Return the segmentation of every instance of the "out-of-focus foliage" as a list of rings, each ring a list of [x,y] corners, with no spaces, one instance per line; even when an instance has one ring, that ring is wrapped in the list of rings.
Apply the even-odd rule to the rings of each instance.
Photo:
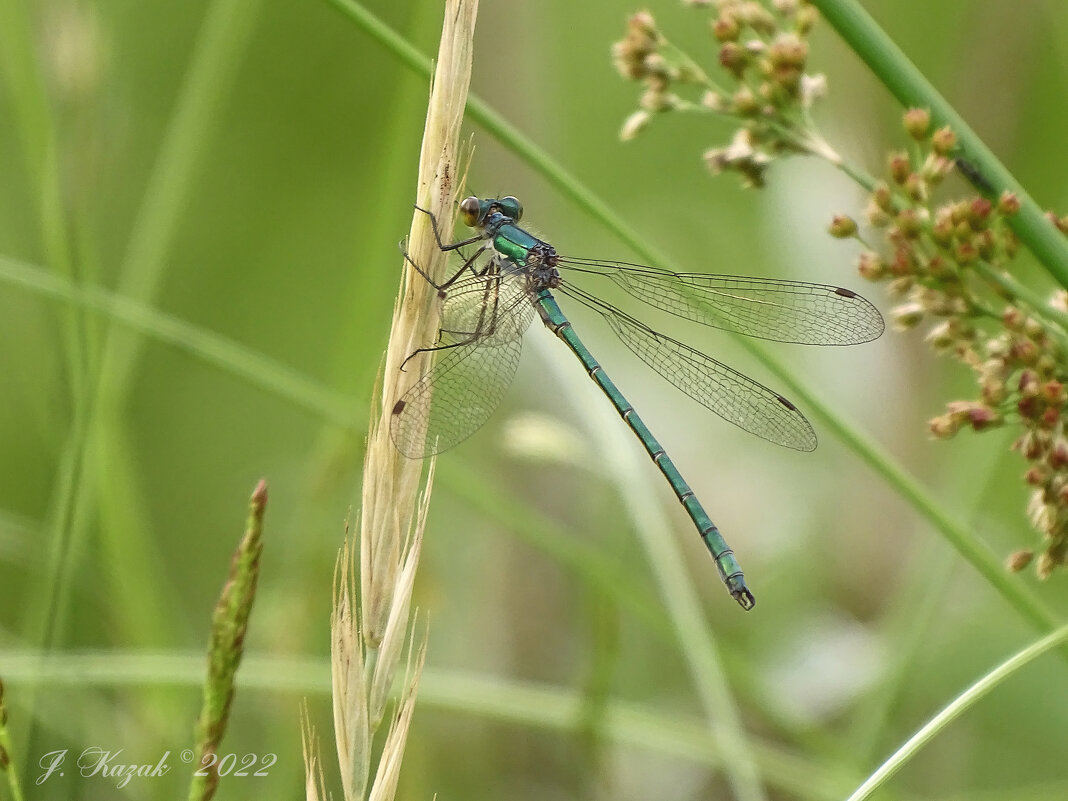
[[[0,279],[0,671],[16,752],[28,787],[45,752],[125,748],[121,761],[153,763],[170,750],[173,772],[126,788],[132,797],[177,797],[188,781],[176,754],[190,746],[200,681],[172,678],[167,657],[186,655],[197,669],[250,488],[264,475],[271,486],[258,599],[249,624],[246,667],[257,683],[239,687],[221,752],[279,754],[268,779],[224,778],[227,798],[298,797],[303,792],[298,703],[306,695],[321,733],[330,733],[327,668],[331,575],[347,509],[357,498],[367,413],[402,264],[397,245],[409,226],[427,84],[325,2],[248,4],[248,37],[207,45],[197,37],[217,3],[36,1],[25,11],[53,125],[64,238],[76,281],[126,292],[131,238],[146,233],[145,208],[173,203],[173,234],[148,239],[161,261],[153,307],[266,357],[284,370],[251,381],[195,344],[179,348],[149,336],[121,389],[121,424],[103,458],[71,478],[71,455],[87,396],[71,364],[93,374],[106,333],[125,324]],[[487,427],[441,460],[414,600],[429,613],[430,649],[401,779],[401,798],[728,798],[706,740],[692,740],[689,755],[663,751],[656,719],[702,730],[694,688],[617,492],[575,404],[615,414],[551,335],[533,330],[515,388]],[[1037,635],[912,510],[829,435],[814,454],[789,453],[733,429],[643,370],[588,316],[574,323],[682,469],[737,552],[760,604],[748,616],[736,608],[653,465],[645,470],[689,561],[732,688],[776,799],[841,797],[964,685]],[[634,9],[606,0],[481,4],[472,89],[599,194],[682,269],[781,276],[850,286],[885,304],[852,270],[856,255],[824,233],[831,216],[862,204],[858,189],[821,162],[776,161],[760,194],[708,174],[700,156],[732,130],[702,117],[663,119],[632,143],[617,140],[635,91],[615,74],[608,51]],[[876,0],[864,4],[1044,206],[1068,212],[1063,158],[1068,22],[1057,2]],[[782,353],[830,405],[877,440],[998,554],[1030,543],[1018,462],[997,434],[932,443],[925,424],[971,377],[911,336],[892,335],[850,350],[782,347]],[[1064,755],[1066,660],[1058,652],[1012,680],[932,743],[893,783],[899,798],[1057,799],[1068,792]],[[833,146],[874,172],[900,140],[900,108],[824,25],[810,39],[809,63],[829,78],[818,121]],[[23,135],[29,82],[0,71],[0,258],[56,271],[36,160]],[[633,258],[520,160],[474,126],[473,192],[520,196],[529,226],[565,254]],[[129,684],[80,680],[38,686],[9,672],[16,656],[38,649],[50,617],[56,656],[104,650],[125,658],[162,652],[148,678]],[[154,179],[202,48],[214,47],[217,102],[192,141],[177,184]],[[550,728],[506,686],[492,717],[475,700],[447,700],[483,673],[507,681],[538,681],[583,700],[568,731]],[[435,52],[441,3],[407,1],[367,5],[427,54]],[[687,53],[716,53],[709,32],[675,2],[650,7]],[[115,798],[113,784],[68,773],[34,788],[37,798]],[[770,382],[730,339],[682,328],[679,334],[716,357]],[[603,709],[620,700],[659,716],[622,742],[623,725]],[[585,571],[547,553],[550,544],[587,546],[599,561]],[[1053,610],[1068,607],[1063,575],[1042,584],[1020,575]],[[59,615],[51,606],[55,553],[69,561]],[[285,375],[311,382],[310,401],[294,401]],[[66,492],[84,484],[89,505],[71,510]],[[347,427],[322,410],[341,399]],[[85,533],[69,551],[60,544],[77,525]],[[26,703],[40,715],[31,737]]]

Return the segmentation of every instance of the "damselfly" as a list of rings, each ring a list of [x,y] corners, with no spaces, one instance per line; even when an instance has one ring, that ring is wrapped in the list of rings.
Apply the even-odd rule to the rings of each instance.
[[[438,351],[434,366],[394,404],[390,435],[399,451],[410,458],[422,458],[454,447],[483,425],[499,404],[517,369],[523,335],[535,315],[568,346],[629,426],[664,475],[700,533],[730,594],[747,611],[756,603],[735,556],[668,455],[574,331],[554,297],[554,290],[599,313],[622,342],[649,366],[688,395],[729,422],[772,442],[805,452],[816,448],[816,435],[804,415],[786,398],[701,352],[659,332],[575,283],[575,279],[607,280],[644,303],[688,320],[758,338],[801,344],[846,345],[871,341],[883,333],[883,319],[872,304],[847,288],[803,282],[696,273],[677,273],[631,263],[566,257],[518,226],[523,207],[516,198],[466,198],[459,206],[462,221],[477,232],[471,238],[450,244],[443,243],[434,216],[427,212],[441,251],[455,251],[469,245],[478,245],[456,273],[439,285],[416,263],[408,261],[437,291],[441,303],[439,341],[419,352]]]

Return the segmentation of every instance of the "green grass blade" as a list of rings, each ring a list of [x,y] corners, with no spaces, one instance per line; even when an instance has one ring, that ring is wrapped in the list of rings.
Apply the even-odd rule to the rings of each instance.
[[[1068,625],[1065,625],[1019,652],[974,683],[933,717],[910,738],[885,762],[849,797],[846,801],[863,801],[899,770],[931,740],[1001,683],[1051,649],[1068,642]]]
[[[127,328],[141,336],[150,338],[180,350],[270,393],[312,411],[327,421],[341,426],[359,428],[366,424],[366,410],[359,414],[352,400],[333,392],[265,355],[209,330],[193,324],[148,305],[98,287],[80,286],[37,267],[0,256],[0,282],[66,303],[81,306]]]

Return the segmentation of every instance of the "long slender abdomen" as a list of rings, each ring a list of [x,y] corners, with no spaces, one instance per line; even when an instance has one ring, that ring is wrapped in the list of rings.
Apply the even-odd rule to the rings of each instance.
[[[740,566],[733,553],[681,474],[649,429],[578,337],[549,290],[542,290],[537,296],[537,309],[546,326],[562,340],[581,362],[589,375],[601,389],[631,429],[665,477],[690,517],[714,560],[721,579],[737,602],[747,611],[755,605],[755,598],[747,586]]]

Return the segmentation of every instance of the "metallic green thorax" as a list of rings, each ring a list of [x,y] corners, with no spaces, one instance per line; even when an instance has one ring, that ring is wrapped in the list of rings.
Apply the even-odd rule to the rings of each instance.
[[[508,223],[498,226],[491,240],[494,248],[499,254],[519,264],[524,264],[532,250],[542,243],[537,239],[522,229],[512,224]]]
[[[513,220],[499,211],[494,210],[487,214],[479,227],[498,255],[526,268],[531,281],[539,288],[560,286],[560,278],[556,265],[558,257],[555,249],[517,226]]]

